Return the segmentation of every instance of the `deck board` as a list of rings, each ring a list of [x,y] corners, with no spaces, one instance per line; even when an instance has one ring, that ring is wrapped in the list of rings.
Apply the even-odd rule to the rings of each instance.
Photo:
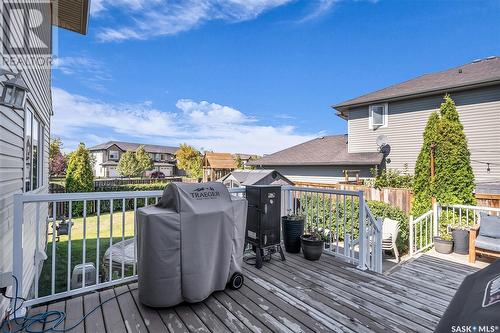
[[[168,332],[177,333],[200,332],[367,332],[430,332],[434,330],[440,318],[461,282],[467,275],[476,272],[477,268],[426,255],[422,255],[395,268],[389,276],[359,270],[353,265],[328,255],[315,262],[306,261],[300,254],[286,254],[287,260],[282,263],[277,255],[260,270],[244,263],[245,284],[239,291],[229,290],[217,292],[202,302],[193,304],[181,304],[175,307],[154,309],[141,304],[138,298],[137,282],[41,306],[28,311],[30,315],[53,309],[67,312],[66,327],[70,327],[99,303],[114,297],[95,311],[72,332]]]

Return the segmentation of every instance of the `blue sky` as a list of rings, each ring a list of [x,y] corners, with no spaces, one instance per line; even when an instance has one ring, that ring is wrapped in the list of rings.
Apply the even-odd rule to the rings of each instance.
[[[55,113],[51,135],[61,137],[68,151],[82,141],[89,146],[112,139],[156,144],[175,145],[184,142],[206,149],[231,152],[270,153],[321,135],[347,133],[346,122],[337,117],[330,105],[422,74],[445,69],[492,55],[500,55],[500,1],[449,1],[253,0],[181,0],[177,1],[145,0],[93,0],[88,36],[83,36],[60,29],[56,30],[58,41],[56,65],[53,74],[53,100]]]

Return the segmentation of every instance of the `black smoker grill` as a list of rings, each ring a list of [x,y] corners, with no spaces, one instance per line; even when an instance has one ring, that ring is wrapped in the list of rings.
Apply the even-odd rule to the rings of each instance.
[[[281,256],[281,261],[285,259],[280,243],[281,188],[280,186],[246,186],[246,198],[248,202],[248,208],[245,240],[247,244],[251,244],[256,255],[255,267],[261,268],[265,252],[270,255],[277,250]]]

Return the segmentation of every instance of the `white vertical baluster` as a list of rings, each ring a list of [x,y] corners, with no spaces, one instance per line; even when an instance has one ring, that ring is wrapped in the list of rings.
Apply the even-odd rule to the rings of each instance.
[[[88,201],[84,200],[83,217],[83,239],[82,258],[83,269],[82,282],[82,287],[85,287],[86,269],[85,270],[86,254],[86,227],[87,207],[87,202]]]
[[[40,202],[36,203],[35,222],[36,233],[35,238],[35,259],[34,261],[35,267],[34,286],[35,298],[38,298],[39,286],[39,265],[38,261],[40,256],[39,255],[39,246],[40,240],[39,236],[40,230]]]
[[[68,252],[67,272],[67,291],[70,291],[71,287],[70,285],[71,281],[71,240],[72,220],[72,202],[70,199],[69,204],[69,210],[68,231],[68,249],[67,254]]]
[[[110,251],[109,262],[109,281],[112,281],[112,273],[113,269],[112,262],[112,251],[111,251],[113,243],[113,208],[114,200],[112,199],[110,199],[110,233],[109,237],[110,237],[109,247]]]
[[[122,200],[122,245],[125,239],[125,209],[126,201],[124,197]],[[124,247],[122,246],[121,255],[122,253],[121,274],[121,275],[122,280],[125,276],[124,256],[125,257],[124,251]]]
[[[53,203],[52,218],[53,222],[52,227],[52,244],[51,273],[51,294],[55,294],[55,276],[56,254],[56,220],[57,202],[54,201]]]
[[[100,200],[101,199],[97,200],[97,208],[96,225],[97,231],[96,229],[97,234],[96,245],[96,283],[99,284],[99,278],[100,258],[100,208]]]
[[[136,275],[136,271],[137,253],[137,198],[134,198],[134,229],[133,233],[134,237],[134,256],[133,273],[134,277]]]

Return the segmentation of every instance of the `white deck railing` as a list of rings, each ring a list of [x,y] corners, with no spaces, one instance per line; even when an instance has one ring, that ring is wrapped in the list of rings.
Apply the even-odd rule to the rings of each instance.
[[[470,227],[479,222],[479,214],[483,212],[500,216],[500,208],[452,204],[446,205],[434,204],[433,209],[415,219],[410,215],[409,228],[409,251],[410,257],[427,250],[433,247],[434,243],[434,237],[438,237],[440,232],[439,226],[462,227]]]
[[[164,191],[132,191],[130,192],[102,192],[47,194],[17,194],[14,198],[13,257],[13,274],[17,277],[19,293],[27,298],[24,306],[30,306],[119,284],[130,282],[137,279],[136,262],[136,252],[137,208],[156,203]],[[289,213],[304,214],[309,225],[325,235],[325,252],[339,256],[357,264],[359,269],[368,269],[381,272],[382,263],[381,236],[381,222],[373,217],[366,204],[362,192],[288,186],[283,186],[282,191],[282,215]],[[112,245],[133,238],[133,260],[128,262],[122,259],[113,260],[113,251],[109,251],[108,256],[102,256]],[[27,205],[33,205],[37,208],[35,223],[36,235],[23,235],[24,211]],[[28,271],[23,258],[34,254],[37,262],[44,261],[43,266],[36,264],[32,269],[33,282],[28,276],[23,276]],[[56,223],[60,224],[63,218],[69,223],[67,235],[60,235]],[[81,264],[83,272],[79,281],[72,281],[73,270],[77,264]],[[232,188],[229,192],[244,196],[245,188]],[[96,268],[95,275],[88,275],[86,264],[91,264]],[[33,245],[30,236],[37,237]],[[120,256],[125,256],[124,249]],[[27,291],[32,285],[32,292]]]

